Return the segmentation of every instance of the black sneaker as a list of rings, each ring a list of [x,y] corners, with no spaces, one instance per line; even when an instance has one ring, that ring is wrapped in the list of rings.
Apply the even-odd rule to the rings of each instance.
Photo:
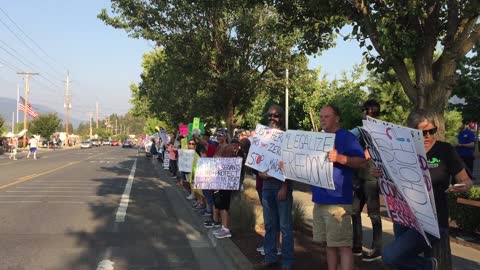
[[[218,228],[222,226],[221,222],[214,222],[213,225],[213,227]]]
[[[209,221],[205,221],[204,224],[205,228],[213,228],[215,224],[216,223],[212,220],[207,220]]]
[[[374,249],[367,253],[362,254],[362,261],[369,262],[370,262],[381,259],[381,254],[380,250],[376,249]]]
[[[362,247],[354,247],[353,246],[352,251],[353,256],[362,256],[363,252]]]

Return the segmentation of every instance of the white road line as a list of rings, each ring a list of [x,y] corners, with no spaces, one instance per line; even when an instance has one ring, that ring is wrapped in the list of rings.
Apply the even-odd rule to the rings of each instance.
[[[41,190],[28,190],[22,191],[18,190],[20,191],[6,191],[4,192],[11,193],[46,193],[44,192],[51,193],[56,193],[54,192],[65,193],[71,192],[80,193],[91,193],[91,191],[61,191],[55,190],[57,191]]]
[[[131,170],[129,177],[128,176],[128,181],[125,187],[124,193],[122,195],[121,200],[116,216],[116,222],[124,222],[128,206],[130,193],[133,183],[135,173],[136,169],[137,159],[135,159],[134,163]]]
[[[87,186],[81,187],[63,186],[64,187],[54,186],[32,186],[30,187],[16,187],[16,189],[89,189],[96,188],[96,186],[90,186],[92,187]]]

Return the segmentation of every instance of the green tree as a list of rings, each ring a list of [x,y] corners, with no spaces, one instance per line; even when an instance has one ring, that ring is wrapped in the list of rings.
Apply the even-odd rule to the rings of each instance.
[[[195,116],[215,124],[225,121],[230,131],[238,122],[242,114],[262,91],[275,91],[284,79],[284,72],[294,52],[292,48],[296,41],[296,35],[289,32],[286,36],[280,26],[282,22],[272,7],[245,0],[210,1],[176,0],[161,1],[116,0],[112,2],[112,17],[104,9],[99,16],[105,23],[114,27],[124,29],[133,37],[142,38],[154,41],[160,49],[146,57],[158,60],[144,59],[144,72],[139,89],[140,96],[147,96],[150,103],[149,111],[169,124],[185,123]],[[135,101],[142,101],[134,96]]]
[[[480,110],[479,106],[480,102],[480,55],[479,57],[480,49],[480,42],[477,42],[472,51],[472,54],[465,57],[460,61],[458,73],[458,83],[454,89],[453,94],[460,98],[464,98],[467,104],[457,104],[452,106],[461,112],[464,120],[469,121],[480,121]]]
[[[7,132],[7,127],[3,124],[5,124],[5,121],[3,117],[1,115],[0,118],[0,135],[2,135],[2,134]]]
[[[52,134],[56,131],[60,124],[61,120],[55,113],[50,113],[46,114],[43,114],[31,121],[29,123],[28,129],[31,134],[38,134],[43,138],[49,139]]]
[[[366,67],[382,72],[392,69],[406,94],[416,108],[429,109],[436,113],[438,119],[440,135],[444,136],[444,120],[443,113],[456,81],[456,62],[464,57],[469,52],[480,37],[480,26],[479,22],[480,2],[475,0],[453,0],[449,1],[431,0],[416,1],[324,0],[317,1],[303,0],[281,0],[279,1],[266,1],[273,3],[284,16],[290,29],[300,30],[303,34],[300,48],[309,53],[315,53],[320,49],[327,48],[333,45],[333,33],[348,23],[353,26],[351,32],[346,38],[355,38],[360,42],[360,46],[366,49],[364,53],[368,62]],[[410,76],[407,65],[408,60],[413,63],[415,74]],[[439,58],[434,56],[438,44],[441,45]]]

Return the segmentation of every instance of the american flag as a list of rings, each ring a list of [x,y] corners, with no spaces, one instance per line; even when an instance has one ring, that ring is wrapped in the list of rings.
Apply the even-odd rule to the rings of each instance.
[[[28,103],[27,107],[27,111],[28,115],[29,115],[33,118],[36,118],[40,115],[34,111],[30,103]],[[24,111],[25,109],[25,105],[24,107],[25,101],[25,99],[24,98],[20,96],[19,99],[18,107],[19,111]]]

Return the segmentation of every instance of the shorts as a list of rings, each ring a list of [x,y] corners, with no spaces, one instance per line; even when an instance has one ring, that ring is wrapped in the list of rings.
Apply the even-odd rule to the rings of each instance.
[[[35,147],[31,147],[30,150],[31,153],[33,153],[37,151],[37,148]]]
[[[230,206],[231,196],[232,191],[230,190],[218,190],[220,191],[215,191],[213,195],[214,195],[214,202],[215,208],[220,210],[224,210],[228,211]]]
[[[352,247],[353,235],[351,219],[352,206],[350,204],[346,205],[336,205],[314,204],[313,213],[313,241],[322,243],[326,243],[327,247]]]
[[[13,155],[16,155],[17,153],[17,149],[13,149],[12,151]]]

